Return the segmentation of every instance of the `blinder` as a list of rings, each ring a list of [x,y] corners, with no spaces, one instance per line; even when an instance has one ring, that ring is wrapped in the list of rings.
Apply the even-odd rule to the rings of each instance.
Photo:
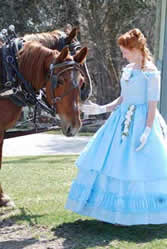
[[[54,74],[53,73],[50,79],[51,79],[51,84],[53,89],[57,88],[58,86],[57,76]]]
[[[81,45],[79,41],[77,40],[73,42],[68,45],[70,52],[72,56],[76,54],[77,50],[81,49]]]
[[[85,74],[81,68],[79,63],[78,63],[74,61],[67,61],[57,64],[51,64],[50,67],[50,71],[51,89],[52,93],[51,94],[53,98],[53,102],[55,103],[61,100],[70,93],[73,89],[78,88],[80,87],[78,83],[77,84],[76,76],[76,72],[79,71],[82,75],[86,75]],[[74,70],[72,72],[73,74],[72,87],[61,96],[54,98],[54,89],[58,87],[61,83],[58,81],[60,76],[61,75],[65,72],[70,70]],[[57,68],[65,67],[66,65],[67,67],[63,69],[56,74],[54,73],[54,69]]]

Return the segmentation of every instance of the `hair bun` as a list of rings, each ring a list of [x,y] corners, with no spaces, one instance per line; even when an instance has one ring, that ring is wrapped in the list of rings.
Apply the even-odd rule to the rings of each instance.
[[[142,34],[140,30],[138,29],[134,29],[130,31],[130,32],[131,37],[136,37],[138,40],[142,35]]]
[[[135,29],[130,30],[127,32],[121,35],[120,36],[117,41],[118,45],[121,47],[121,46],[127,49],[132,50],[134,48],[139,49],[143,57],[142,67],[143,69],[144,65],[146,59],[152,61],[154,61],[153,60],[152,56],[147,46],[147,40],[143,33],[137,28],[133,28]]]

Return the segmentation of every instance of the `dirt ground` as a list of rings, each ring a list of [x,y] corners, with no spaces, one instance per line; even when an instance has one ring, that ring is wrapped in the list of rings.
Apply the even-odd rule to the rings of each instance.
[[[64,247],[63,243],[63,239],[57,238],[53,235],[51,231],[49,231],[47,227],[32,226],[28,226],[21,224],[15,224],[13,220],[7,217],[9,214],[9,209],[7,212],[4,208],[4,211],[0,210],[0,249],[24,249],[22,248],[31,249],[60,249],[69,248],[71,249],[73,247]]]

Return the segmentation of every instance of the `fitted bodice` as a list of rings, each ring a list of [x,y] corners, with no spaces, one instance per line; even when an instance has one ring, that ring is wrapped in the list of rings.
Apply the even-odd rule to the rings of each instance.
[[[138,69],[134,69],[125,67],[122,74],[121,81],[121,96],[123,96],[123,101],[124,103],[137,104],[143,104],[148,103],[149,100],[158,101],[160,97],[160,73],[158,70],[152,71],[143,71]]]

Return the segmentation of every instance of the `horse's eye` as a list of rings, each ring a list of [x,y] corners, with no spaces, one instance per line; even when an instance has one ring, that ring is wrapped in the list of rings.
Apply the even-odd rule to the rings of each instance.
[[[81,49],[81,47],[79,46],[75,48],[75,51],[77,51]]]

